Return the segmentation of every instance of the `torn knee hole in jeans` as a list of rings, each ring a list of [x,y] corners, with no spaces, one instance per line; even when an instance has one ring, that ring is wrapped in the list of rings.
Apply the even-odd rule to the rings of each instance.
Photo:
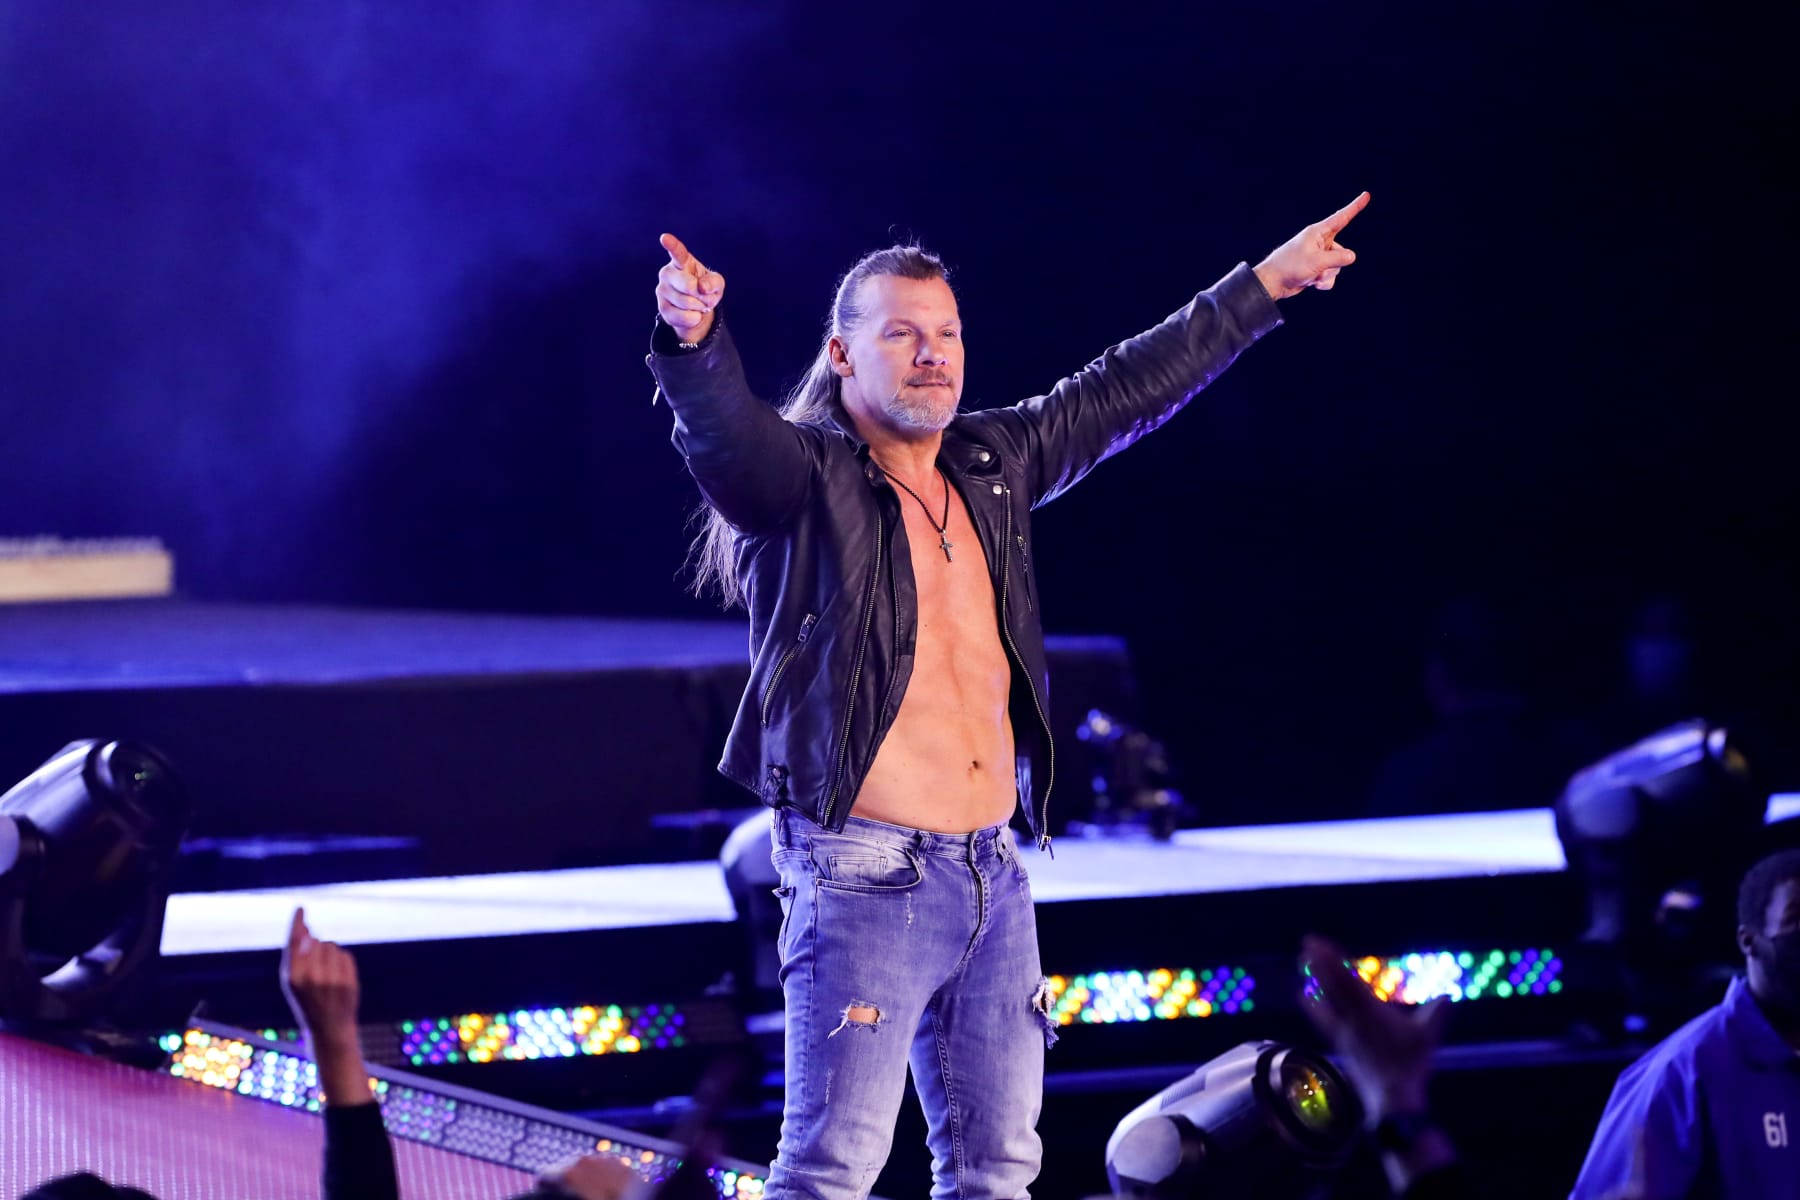
[[[1052,1047],[1059,1038],[1059,1022],[1056,1012],[1057,997],[1048,978],[1042,977],[1029,1003],[1043,1023],[1046,1049]]]
[[[827,1037],[833,1037],[847,1028],[861,1028],[874,1032],[882,1020],[880,1011],[878,1007],[864,1000],[853,1000],[843,1009],[840,1023]]]

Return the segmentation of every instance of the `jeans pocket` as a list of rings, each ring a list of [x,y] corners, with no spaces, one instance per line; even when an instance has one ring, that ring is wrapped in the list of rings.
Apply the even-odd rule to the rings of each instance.
[[[1028,904],[1032,902],[1029,873],[1009,830],[1000,856],[1010,869],[1018,893]]]
[[[922,879],[922,868],[916,856],[906,848],[881,846],[870,843],[826,856],[824,870],[818,879],[821,886],[845,891],[880,892],[903,890],[916,886]]]

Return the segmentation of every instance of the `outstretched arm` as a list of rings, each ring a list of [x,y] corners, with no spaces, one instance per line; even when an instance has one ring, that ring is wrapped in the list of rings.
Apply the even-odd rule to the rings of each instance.
[[[660,240],[670,259],[659,271],[656,296],[659,320],[647,362],[675,416],[674,442],[709,504],[738,529],[756,533],[779,526],[800,506],[810,479],[808,457],[795,428],[750,391],[734,346],[716,311],[726,289],[723,275],[706,267],[673,234],[663,234]]]
[[[1336,241],[1337,233],[1369,202],[1366,192],[1337,213],[1300,231],[1251,270],[1243,265],[1159,325],[1116,346],[1042,396],[1012,407],[973,415],[981,429],[1008,441],[1033,469],[1030,501],[1034,507],[1059,496],[1098,464],[1166,421],[1281,320],[1274,302],[1309,287],[1327,291],[1355,255]]]

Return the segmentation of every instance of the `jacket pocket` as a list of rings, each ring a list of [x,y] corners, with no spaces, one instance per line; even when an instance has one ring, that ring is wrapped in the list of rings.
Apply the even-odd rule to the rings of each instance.
[[[770,714],[770,704],[780,680],[794,658],[805,645],[817,623],[817,614],[807,613],[795,638],[777,662],[762,693],[759,706],[762,726],[768,727]]]

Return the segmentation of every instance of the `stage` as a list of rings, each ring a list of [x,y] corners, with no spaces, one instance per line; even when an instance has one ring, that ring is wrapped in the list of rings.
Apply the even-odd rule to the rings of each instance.
[[[165,914],[160,971],[132,996],[122,1022],[180,1055],[195,1014],[281,1040],[293,1024],[275,982],[279,950],[296,906],[318,935],[355,948],[363,983],[364,1042],[372,1063],[480,1102],[532,1104],[649,1138],[670,1134],[704,1073],[720,1055],[750,1052],[770,1071],[728,1117],[728,1150],[753,1164],[772,1154],[779,1103],[780,1018],[757,1006],[745,928],[735,915],[716,851],[727,830],[760,811],[712,770],[746,673],[742,624],[253,608],[166,600],[0,607],[0,757],[17,779],[74,737],[141,739],[167,754],[193,795],[199,814]],[[1590,998],[1575,937],[1582,918],[1549,811],[1181,830],[1164,842],[1141,833],[1056,837],[1053,854],[1025,852],[1061,1034],[1046,1077],[1046,1196],[1094,1189],[1104,1128],[1145,1093],[1244,1039],[1309,1040],[1294,957],[1302,933],[1329,932],[1389,975],[1399,995],[1449,995],[1460,1003],[1451,1041],[1466,1051],[1497,1041],[1555,1047]],[[172,1148],[149,1145],[167,1079],[1,1042],[11,1088],[35,1089],[5,1109],[46,1113],[16,1136],[42,1141],[88,1093],[110,1121],[89,1162],[120,1180],[158,1185],[165,1200],[216,1194],[166,1174]],[[1118,638],[1051,637],[1053,723],[1063,737],[1093,708],[1138,719],[1127,651]],[[241,1097],[207,1094],[181,1123],[282,1144],[262,1195],[299,1195],[316,1180],[317,1124]],[[428,1194],[502,1195],[517,1183],[481,1173],[439,1188],[454,1155],[403,1146],[403,1172]],[[915,1115],[906,1115],[880,1192],[914,1195],[923,1185]],[[1072,736],[1052,821],[1085,815],[1081,764]],[[81,1158],[66,1145],[15,1170],[43,1172]],[[57,1108],[39,1100],[49,1078],[67,1080]]]
[[[341,855],[348,878],[526,871],[700,857],[710,851],[708,814],[754,806],[754,799],[714,769],[748,674],[747,631],[742,620],[684,621],[489,615],[206,604],[175,599],[0,605],[0,779],[19,779],[74,737],[98,736],[147,742],[174,762],[197,807],[193,841],[216,843],[212,857],[189,856],[183,887],[255,886],[305,856]],[[1050,719],[1057,730],[1073,730],[1091,707],[1133,721],[1137,707],[1126,647],[1114,636],[1052,636],[1046,641],[1053,680]],[[1073,788],[1063,818],[1080,813]]]

